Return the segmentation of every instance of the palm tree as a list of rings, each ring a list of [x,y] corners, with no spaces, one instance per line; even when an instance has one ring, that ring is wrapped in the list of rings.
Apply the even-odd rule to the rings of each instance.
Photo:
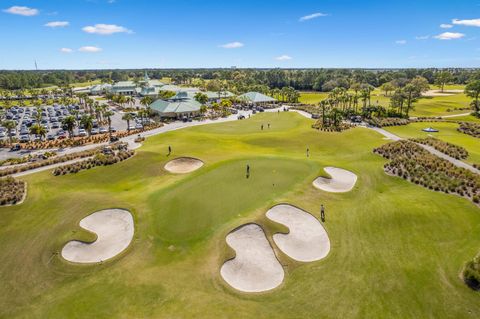
[[[30,128],[30,134],[35,135],[41,136],[40,137],[42,141],[45,136],[47,131],[46,130],[43,126],[37,123],[37,124],[32,125]]]
[[[130,124],[129,126],[130,121],[134,119],[133,115],[129,113],[125,113],[122,117],[122,121],[123,120],[127,122],[127,130],[130,131]]]
[[[109,137],[110,141],[112,137],[112,135],[111,120],[111,116],[115,115],[113,114],[115,113],[109,110],[106,110],[103,115],[107,118],[108,123]]]
[[[15,129],[16,127],[16,125],[14,121],[8,120],[3,122],[2,125],[7,131],[9,138],[9,142],[11,146],[13,142],[13,136],[11,136],[10,131],[11,129]]]
[[[69,133],[70,138],[74,137],[73,136],[73,131],[76,125],[76,121],[75,117],[70,115],[63,119],[62,124],[64,127]]]
[[[80,122],[84,127],[87,131],[89,136],[91,135],[91,131],[93,127],[93,119],[91,115],[83,115],[80,121]]]

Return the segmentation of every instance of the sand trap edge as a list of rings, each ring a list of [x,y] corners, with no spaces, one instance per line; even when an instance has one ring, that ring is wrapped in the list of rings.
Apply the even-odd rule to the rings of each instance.
[[[75,239],[68,240],[67,242],[62,243],[62,247],[58,253],[59,258],[62,262],[79,267],[86,267],[98,265],[113,262],[121,258],[128,253],[132,246],[136,233],[135,224],[136,224],[134,216],[130,210],[125,208],[113,207],[115,208],[110,208],[102,209],[95,211],[87,215],[80,219],[80,221],[76,223],[76,226],[80,228],[83,232],[87,232],[95,237],[95,239],[91,241],[87,241]],[[97,212],[105,210],[116,210],[114,209],[127,211],[131,215],[133,223],[133,231],[132,238],[129,244],[120,252],[114,256],[110,258],[101,261],[95,262],[76,262],[65,259],[62,254],[63,249],[69,242],[74,241],[79,242],[85,244],[92,244],[98,240],[98,235],[94,232],[90,230],[84,228],[80,226],[80,222],[85,218]]]
[[[199,169],[205,165],[205,162],[202,160],[198,158],[186,156],[182,156],[173,159],[167,162],[163,167],[163,169],[170,173],[175,174],[187,174],[195,171]],[[176,172],[167,168],[168,165],[173,162],[177,160],[181,160],[183,159],[192,160],[200,163],[200,165],[194,169],[183,172]]]
[[[258,295],[270,293],[281,288],[285,284],[287,272],[284,266],[280,261],[275,250],[276,246],[272,245],[273,237],[270,241],[265,230],[263,226],[255,222],[248,222],[243,224],[242,224],[227,232],[227,234],[223,237],[224,243],[233,254],[233,256],[224,260],[221,264],[220,268],[227,262],[232,260],[236,258],[237,256],[236,250],[228,244],[226,240],[227,236],[241,228],[248,225],[254,225],[258,226],[262,230],[269,245],[272,250],[276,260],[281,266],[284,272],[284,275],[281,283],[277,287],[267,290],[259,292],[248,292],[237,289],[229,284],[223,277],[220,273],[220,270],[218,272],[219,276],[221,279],[222,286],[229,291],[232,291],[238,294],[253,295]]]

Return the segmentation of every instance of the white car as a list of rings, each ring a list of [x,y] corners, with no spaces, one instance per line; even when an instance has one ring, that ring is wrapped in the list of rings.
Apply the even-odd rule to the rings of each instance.
[[[85,129],[79,129],[78,134],[78,136],[83,137],[87,136],[87,131],[86,133]]]
[[[102,134],[108,133],[108,129],[107,128],[103,128],[103,127],[99,129],[99,133]]]

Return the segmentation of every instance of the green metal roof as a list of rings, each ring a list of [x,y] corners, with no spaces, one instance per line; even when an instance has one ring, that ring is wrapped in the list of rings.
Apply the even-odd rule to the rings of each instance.
[[[199,111],[201,104],[194,100],[189,98],[173,100],[162,100],[160,99],[154,102],[150,106],[150,108],[155,111],[161,113],[176,113],[195,112]]]
[[[271,102],[273,102],[277,100],[273,98],[258,92],[248,92],[239,96],[238,95],[238,99],[247,101],[252,103]]]

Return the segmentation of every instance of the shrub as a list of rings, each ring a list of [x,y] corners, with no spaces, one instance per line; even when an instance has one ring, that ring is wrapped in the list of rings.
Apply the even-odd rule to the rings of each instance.
[[[478,290],[480,290],[480,256],[477,256],[471,261],[467,263],[463,272],[463,277],[466,284],[473,289]]]
[[[400,118],[391,117],[385,118],[381,118],[375,117],[371,119],[366,119],[366,122],[372,126],[381,127],[395,126],[406,125],[410,123],[410,119]]]

